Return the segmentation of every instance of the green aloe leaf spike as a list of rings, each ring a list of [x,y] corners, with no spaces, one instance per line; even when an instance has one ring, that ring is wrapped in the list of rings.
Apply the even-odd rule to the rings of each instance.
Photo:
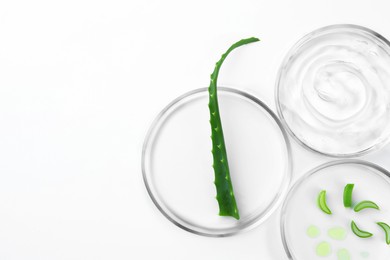
[[[219,216],[230,216],[236,218],[237,220],[240,218],[234,194],[232,182],[231,181],[227,155],[218,104],[217,87],[217,82],[219,71],[224,61],[230,52],[243,45],[259,41],[259,39],[252,37],[253,38],[242,39],[231,46],[222,56],[216,64],[213,72],[210,77],[210,85],[208,89],[209,93],[209,104],[210,118],[213,160],[213,165],[215,176],[215,184],[217,192],[216,198],[219,205]]]

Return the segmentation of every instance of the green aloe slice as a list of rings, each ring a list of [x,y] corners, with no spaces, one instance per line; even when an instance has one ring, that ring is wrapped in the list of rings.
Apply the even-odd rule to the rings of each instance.
[[[209,106],[210,118],[213,160],[213,165],[215,177],[215,184],[217,192],[216,198],[219,205],[219,216],[230,216],[235,218],[238,220],[240,217],[234,194],[233,187],[230,177],[230,174],[227,155],[222,126],[219,110],[217,91],[217,82],[219,71],[228,54],[236,48],[246,44],[259,41],[259,39],[251,37],[253,38],[244,39],[239,41],[234,44],[224,53],[216,64],[213,72],[210,77],[210,85],[208,89],[209,93]]]
[[[352,221],[351,224],[351,228],[354,234],[359,237],[362,238],[368,238],[373,236],[373,234],[369,232],[365,231],[362,230],[358,228],[358,227],[354,221]]]
[[[355,206],[354,211],[357,212],[358,212],[364,209],[370,208],[374,209],[379,210],[379,206],[373,202],[371,201],[363,201],[359,203]]]
[[[352,194],[354,186],[354,184],[347,184],[344,189],[344,194],[343,198],[344,206],[348,208],[348,207],[352,207]]]
[[[390,226],[388,224],[381,222],[376,223],[384,230],[386,237],[386,242],[389,246],[390,242]]]
[[[325,213],[331,215],[329,214],[333,214],[332,213],[327,204],[326,195],[326,191],[324,190],[320,192],[318,196],[318,200],[317,200],[319,208]]]

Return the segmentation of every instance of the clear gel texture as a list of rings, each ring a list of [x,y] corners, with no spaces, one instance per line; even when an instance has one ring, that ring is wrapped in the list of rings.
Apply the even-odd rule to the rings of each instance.
[[[323,28],[308,35],[295,46],[286,59],[280,71],[277,87],[278,110],[287,126],[300,141],[311,148],[322,153],[333,155],[354,155],[365,152],[386,141],[390,135],[390,48],[387,40],[366,28],[349,25],[337,25]]]

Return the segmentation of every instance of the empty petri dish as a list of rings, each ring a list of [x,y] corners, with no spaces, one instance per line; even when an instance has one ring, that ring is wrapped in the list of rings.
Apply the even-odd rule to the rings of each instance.
[[[289,186],[291,171],[290,148],[287,136],[275,114],[263,103],[255,97],[241,91],[220,87],[218,92],[221,117],[229,162],[230,172],[240,216],[240,221],[230,217],[222,217],[218,215],[219,211],[216,196],[211,148],[208,102],[208,93],[206,88],[196,90],[188,93],[176,99],[163,110],[153,123],[146,138],[143,149],[142,166],[144,180],[148,193],[159,210],[172,222],[183,229],[196,234],[208,236],[225,236],[232,235],[255,226],[265,220],[275,209],[281,201]]]
[[[390,224],[390,204],[388,199],[390,195],[390,175],[388,171],[374,164],[359,160],[346,159],[324,164],[310,171],[295,183],[287,195],[282,208],[281,221],[282,240],[289,259],[298,260],[331,259],[345,260],[354,259],[370,259],[381,260],[390,259],[389,247],[386,242],[386,235],[384,231],[377,223],[382,222]],[[351,206],[345,208],[344,201],[344,189],[347,184],[354,184]],[[380,209],[368,208],[359,211],[355,211],[357,205],[363,201],[372,201],[378,205]],[[356,235],[351,226],[353,221],[360,231],[371,233],[369,237],[363,238],[361,234]],[[326,192],[323,200],[319,200],[319,196],[322,191]],[[331,214],[325,213],[327,207]]]
[[[389,43],[384,37],[369,29],[354,25],[334,25],[319,29],[305,36],[289,51],[280,68],[276,84],[276,97],[277,109],[283,123],[298,142],[311,149],[320,153],[337,157],[348,157],[360,155],[382,146],[390,139],[390,48]]]

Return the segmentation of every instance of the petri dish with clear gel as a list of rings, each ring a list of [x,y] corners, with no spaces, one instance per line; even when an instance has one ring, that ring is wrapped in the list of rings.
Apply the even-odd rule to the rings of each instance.
[[[142,168],[144,180],[147,190],[153,202],[165,217],[176,225],[185,230],[199,235],[219,237],[232,235],[251,228],[259,224],[267,218],[281,202],[289,186],[291,175],[291,164],[290,147],[287,135],[275,114],[261,101],[247,93],[234,89],[219,87],[218,91],[220,112],[222,121],[231,177],[235,195],[240,215],[240,221],[230,217],[222,217],[218,215],[219,210],[217,202],[212,160],[207,87],[192,91],[178,98],[168,105],[158,116],[150,128],[144,143],[142,158]]]
[[[385,232],[376,222],[383,222],[390,225],[390,172],[374,164],[359,160],[345,159],[324,164],[313,169],[298,180],[293,186],[287,195],[282,208],[281,219],[281,230],[284,247],[289,259],[298,260],[333,259],[341,260],[360,259],[385,260],[390,258],[389,244],[387,245]],[[343,201],[344,187],[348,184],[354,184],[351,207],[345,207]],[[354,207],[360,202],[366,200],[373,201],[379,206],[379,210],[368,208],[355,212]],[[318,204],[318,195],[325,189],[326,193],[326,204],[332,214],[323,213]],[[370,232],[373,236],[366,238],[361,238],[352,231],[351,225],[352,221],[363,231]]]
[[[388,40],[372,30],[356,25],[331,25],[317,30],[305,36],[289,51],[280,68],[276,84],[276,100],[278,113],[285,127],[299,143],[317,152],[334,157],[350,157],[360,155],[383,146],[390,138],[390,44]]]

